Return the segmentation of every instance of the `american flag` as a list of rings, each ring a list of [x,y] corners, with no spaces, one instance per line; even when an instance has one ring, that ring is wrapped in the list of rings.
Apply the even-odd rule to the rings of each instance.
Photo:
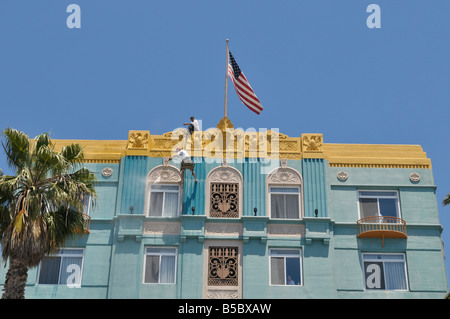
[[[240,69],[234,58],[229,51],[229,56],[228,75],[232,81],[234,85],[235,89],[240,100],[251,110],[259,115],[263,109],[262,105],[255,94],[242,71]]]

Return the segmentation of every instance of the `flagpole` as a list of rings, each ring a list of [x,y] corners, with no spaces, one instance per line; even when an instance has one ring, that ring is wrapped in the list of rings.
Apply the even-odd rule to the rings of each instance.
[[[224,115],[226,118],[227,114],[227,99],[228,75],[228,67],[229,61],[228,63],[229,56],[229,52],[228,45],[229,39],[226,39],[226,64],[225,81],[225,102]]]

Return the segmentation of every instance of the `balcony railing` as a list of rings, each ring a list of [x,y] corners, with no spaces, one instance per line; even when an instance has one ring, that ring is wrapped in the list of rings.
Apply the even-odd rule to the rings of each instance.
[[[358,237],[361,238],[407,238],[406,227],[406,223],[403,219],[395,217],[387,216],[372,216],[364,218],[357,221],[358,227]]]

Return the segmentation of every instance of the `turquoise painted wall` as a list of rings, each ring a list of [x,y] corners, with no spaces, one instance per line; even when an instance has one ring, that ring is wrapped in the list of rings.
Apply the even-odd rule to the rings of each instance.
[[[442,298],[448,288],[443,255],[443,247],[441,237],[442,227],[439,222],[438,212],[434,181],[431,169],[372,168],[334,168],[327,167],[327,183],[328,209],[330,218],[335,221],[334,229],[335,261],[335,273],[337,294],[338,298]],[[382,238],[357,238],[358,203],[357,191],[362,189],[391,190],[397,190],[399,195],[401,218],[406,220],[408,239],[384,239],[384,244]],[[406,257],[409,291],[404,292],[384,291],[365,291],[364,286],[364,276],[362,269],[361,253],[365,252],[392,253],[404,253]],[[413,172],[418,172],[421,177],[420,182],[411,182],[408,175]],[[337,177],[337,173],[343,170],[348,173],[348,180],[340,181]]]
[[[242,241],[243,265],[243,298],[443,298],[447,290],[447,277],[445,270],[441,237],[442,227],[439,222],[434,182],[431,169],[331,168],[325,159],[288,160],[288,166],[297,170],[303,177],[304,204],[305,218],[291,223],[305,230],[301,238],[283,237],[267,237],[268,224],[287,223],[268,219],[266,208],[266,174],[259,174],[269,164],[248,158],[243,161],[232,162],[228,164],[236,169],[243,175],[243,218],[232,222],[243,225],[243,237],[223,238]],[[194,299],[202,297],[204,250],[204,242],[209,239],[205,233],[205,181],[208,173],[221,164],[196,158],[195,172],[200,182],[194,183],[190,171],[186,171],[183,193],[183,215],[172,220],[182,225],[181,235],[143,235],[143,223],[150,221],[167,221],[167,219],[145,217],[145,180],[151,169],[162,164],[162,158],[130,156],[122,159],[121,164],[87,164],[88,168],[95,172],[99,180],[97,206],[93,209],[89,236],[68,242],[68,246],[85,248],[82,288],[69,288],[63,285],[36,285],[38,268],[30,269],[26,291],[26,298],[179,298]],[[356,222],[358,218],[357,189],[394,189],[399,191],[402,218],[407,222],[408,239],[379,239],[358,239]],[[406,255],[409,292],[365,291],[361,257],[363,252],[400,252]],[[270,286],[269,281],[269,248],[301,248],[303,285],[290,287]],[[143,284],[144,251],[146,246],[165,246],[176,247],[178,251],[176,284]],[[409,175],[413,170],[420,174],[421,180],[417,183],[410,182]],[[350,177],[344,182],[337,179],[337,172],[345,170]],[[101,176],[104,167],[114,168],[111,177]],[[0,286],[4,279],[7,268],[0,268]],[[253,217],[253,207],[258,208],[257,217]],[[269,163],[279,168],[279,160]],[[195,216],[187,216],[195,206]],[[319,211],[318,218],[313,214],[316,207]],[[130,206],[134,206],[133,215],[130,214]],[[219,219],[218,223],[231,222]]]

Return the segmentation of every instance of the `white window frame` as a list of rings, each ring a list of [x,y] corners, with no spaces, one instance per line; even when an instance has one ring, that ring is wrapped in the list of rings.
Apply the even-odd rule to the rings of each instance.
[[[362,252],[362,266],[364,285],[364,289],[367,291],[409,291],[409,285],[406,256],[405,253],[382,253],[366,252]],[[384,263],[390,262],[391,263],[395,262],[398,263],[403,263],[405,278],[404,278],[406,286],[406,289],[387,289],[385,282],[385,289],[381,289],[367,288],[366,276],[365,271],[365,262],[374,262],[383,263],[383,267],[383,272],[385,272],[386,268],[384,265]],[[371,255],[373,256],[378,255],[384,256],[387,255],[402,255],[403,259],[379,259],[367,257]],[[386,282],[386,273],[383,279]]]
[[[162,184],[149,184],[148,191],[148,204],[147,215],[148,217],[165,218],[174,218],[179,217],[179,212],[181,197],[181,186],[178,184],[160,183]],[[165,186],[178,187],[178,190],[155,190],[155,192],[160,191],[158,192],[163,192],[162,209],[162,213],[164,212],[164,208],[166,193],[177,193],[178,196],[176,212],[175,216],[157,216],[151,215],[152,208],[151,205],[151,196],[155,186]]]
[[[85,248],[81,247],[77,248],[78,247],[71,247],[69,248],[60,248],[57,253],[53,254],[47,255],[43,258],[48,257],[59,257],[61,258],[60,267],[58,273],[58,283],[56,284],[52,284],[40,283],[40,276],[41,272],[42,262],[39,264],[38,273],[37,284],[40,285],[68,285],[68,283],[60,283],[61,277],[61,273],[62,269],[61,268],[63,264],[62,259],[65,257],[82,257],[81,262],[80,277],[78,282],[73,285],[79,286],[81,285],[83,273],[84,263]],[[78,254],[71,254],[63,255],[65,254],[61,251],[66,251],[69,250],[82,250],[82,253]]]
[[[144,265],[143,269],[142,282],[143,284],[156,285],[172,285],[176,284],[177,280],[177,269],[178,251],[177,247],[167,246],[145,246],[144,249]],[[174,282],[170,283],[161,283],[161,277],[160,279],[161,273],[160,269],[161,269],[162,256],[173,256],[175,257],[174,266]],[[147,256],[159,256],[158,273],[158,282],[156,283],[145,282]],[[169,249],[173,250],[173,253],[163,252],[153,253],[148,250],[152,250],[150,249]]]
[[[279,220],[297,220],[302,218],[302,200],[301,196],[302,194],[302,190],[301,185],[285,185],[269,184],[268,187],[268,199],[269,217],[270,219]],[[272,211],[271,207],[272,198],[272,194],[287,195],[297,195],[298,197],[298,217],[296,218],[284,218],[272,217]],[[271,189],[273,188],[295,188],[299,191],[297,192],[272,192]],[[285,209],[286,207],[286,202],[284,199],[285,203]]]
[[[269,286],[290,287],[298,287],[303,286],[303,278],[302,255],[302,249],[300,248],[291,248],[271,247],[273,248],[269,248]],[[286,278],[286,258],[290,258],[297,257],[299,258],[299,267],[300,285],[288,285],[287,283],[283,284],[272,284],[272,265],[271,258],[273,257],[281,257],[283,258],[284,272],[285,280]],[[282,255],[284,254],[282,254],[272,255],[272,250],[290,251],[299,253],[295,255],[291,254]]]
[[[398,214],[394,217],[401,218],[400,202],[399,193],[397,190],[370,190],[361,189],[357,190],[357,199],[358,215],[360,220],[362,217],[361,212],[360,199],[363,198],[368,198],[377,199],[378,212],[377,216],[381,216],[380,213],[379,199],[395,199],[396,201],[396,214]],[[395,195],[361,195],[362,192],[383,193],[395,193]]]
[[[90,216],[91,208],[91,202],[92,196],[91,195],[87,195],[86,199],[85,197],[86,203],[83,199],[83,209],[82,213],[87,214],[85,215]]]

